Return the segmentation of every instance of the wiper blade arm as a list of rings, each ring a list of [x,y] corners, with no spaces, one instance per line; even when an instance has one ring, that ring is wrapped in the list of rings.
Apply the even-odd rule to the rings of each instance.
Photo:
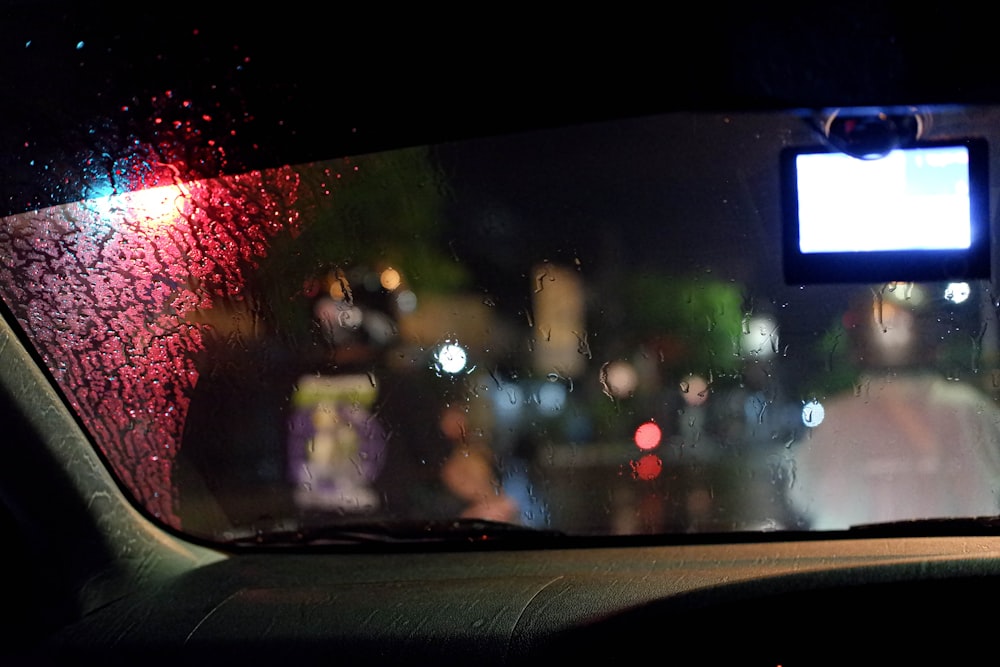
[[[235,546],[256,545],[262,546],[329,545],[443,543],[468,542],[492,543],[535,542],[566,536],[560,531],[539,529],[521,525],[492,520],[459,518],[455,519],[423,521],[392,520],[357,522],[260,533],[233,538],[227,542]]]

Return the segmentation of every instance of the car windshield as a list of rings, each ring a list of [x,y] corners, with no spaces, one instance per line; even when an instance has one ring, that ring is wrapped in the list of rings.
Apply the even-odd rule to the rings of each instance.
[[[135,145],[72,201],[15,212],[0,221],[0,299],[123,488],[144,512],[173,530],[220,543],[252,536],[378,524],[438,526],[466,518],[590,536],[837,530],[866,523],[996,515],[1000,486],[1000,436],[997,295],[983,271],[890,276],[834,265],[835,279],[788,278],[788,182],[781,157],[785,149],[829,144],[832,114],[789,111],[677,112],[367,152],[204,178],[192,178],[159,147]],[[1000,108],[972,106],[914,110],[921,141],[984,138],[995,147]],[[834,188],[830,226],[873,240],[877,231],[836,206],[883,192],[869,177]],[[937,206],[930,197],[908,210],[886,236],[907,248],[917,210]]]

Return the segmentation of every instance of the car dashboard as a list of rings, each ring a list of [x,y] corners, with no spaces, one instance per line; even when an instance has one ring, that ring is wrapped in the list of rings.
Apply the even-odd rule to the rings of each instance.
[[[58,398],[42,383],[30,381],[39,373],[8,328],[3,331],[4,395],[23,410],[24,422],[13,424],[18,443],[31,445],[11,451],[11,461],[48,469],[59,483],[26,492],[26,505],[12,505],[7,529],[23,552],[7,603],[20,611],[4,637],[8,664],[229,664],[281,660],[335,660],[361,664],[530,664],[659,655],[672,664],[728,663],[801,665],[923,660],[932,655],[971,659],[979,655],[978,642],[956,642],[955,637],[986,636],[992,620],[982,611],[1000,584],[1000,540],[988,530],[945,536],[765,535],[684,540],[541,537],[545,547],[465,539],[462,544],[361,546],[329,548],[274,547],[221,550],[167,533],[134,510],[107,472]],[[25,540],[27,522],[64,521],[75,513],[76,523],[69,535]],[[30,551],[38,543],[74,558]]]

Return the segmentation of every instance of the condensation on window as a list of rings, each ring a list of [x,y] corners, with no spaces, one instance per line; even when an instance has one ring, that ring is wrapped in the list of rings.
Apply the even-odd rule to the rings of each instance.
[[[117,474],[148,511],[170,525],[177,525],[170,492],[171,466],[177,451],[192,390],[199,378],[194,356],[203,348],[203,327],[190,319],[193,313],[211,309],[215,301],[241,298],[247,275],[267,253],[270,240],[277,235],[295,233],[300,217],[292,207],[298,196],[299,176],[287,167],[264,175],[258,172],[230,178],[176,184],[96,198],[5,218],[0,225],[0,250],[5,258],[0,270],[0,292],[67,399]]]

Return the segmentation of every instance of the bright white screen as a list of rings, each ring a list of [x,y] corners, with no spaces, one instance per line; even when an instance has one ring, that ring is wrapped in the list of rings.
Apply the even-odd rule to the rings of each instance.
[[[803,154],[796,157],[800,249],[802,253],[910,250],[956,250],[969,248],[972,234],[969,191],[969,152],[964,146],[914,148],[894,151],[881,159],[863,160],[840,153]]]

